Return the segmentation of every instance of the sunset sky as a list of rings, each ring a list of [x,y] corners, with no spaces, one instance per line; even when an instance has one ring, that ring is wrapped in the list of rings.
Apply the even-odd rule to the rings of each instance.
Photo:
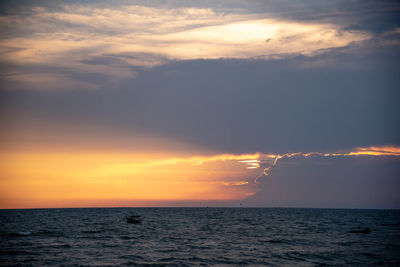
[[[201,206],[372,208],[400,208],[400,3],[396,1],[285,1],[245,1],[241,0],[219,1],[81,1],[19,0],[0,3],[0,165],[0,208],[108,207],[133,206]]]

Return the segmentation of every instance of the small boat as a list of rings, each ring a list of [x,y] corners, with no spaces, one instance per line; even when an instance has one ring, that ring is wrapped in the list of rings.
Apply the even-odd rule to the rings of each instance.
[[[371,232],[370,228],[366,227],[367,228],[354,228],[348,232],[352,233],[356,233],[369,234]]]
[[[139,216],[135,215],[137,216],[126,216],[125,220],[126,220],[127,223],[140,223],[142,222],[142,218],[143,217]]]

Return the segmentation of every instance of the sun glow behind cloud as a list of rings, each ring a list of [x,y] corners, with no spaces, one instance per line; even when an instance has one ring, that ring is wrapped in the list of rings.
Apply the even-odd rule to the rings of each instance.
[[[216,201],[242,199],[253,193],[254,189],[247,181],[256,174],[245,168],[246,164],[238,162],[238,160],[250,158],[257,158],[259,154],[249,155],[220,155],[205,157],[167,158],[144,158],[139,154],[83,153],[19,153],[2,155],[1,173],[4,175],[1,181],[2,200],[1,207],[18,207],[17,203],[24,202],[23,207],[42,206],[71,206],[72,202],[79,206],[87,206],[88,201],[101,201],[101,205],[112,206],[115,201],[127,200],[133,201],[133,205],[137,205],[135,201],[175,201],[179,200],[192,201]],[[103,204],[106,199],[109,203]]]
[[[279,159],[294,157],[330,157],[385,156],[400,157],[400,148],[387,146],[383,147],[358,148],[354,151],[342,153],[326,153],[312,152],[308,153],[272,154],[259,153],[238,155],[226,154],[207,156],[165,157],[154,157],[137,154],[117,153],[11,153],[1,154],[1,208],[36,207],[91,206],[140,205],[144,205],[156,201],[200,201],[239,201],[256,194],[260,177],[270,175],[271,168],[276,167]]]
[[[317,53],[322,49],[340,47],[372,38],[369,34],[361,31],[345,31],[335,24],[297,22],[273,18],[269,18],[267,14],[220,13],[211,9],[191,8],[160,8],[140,6],[122,6],[114,8],[95,8],[88,5],[65,5],[56,10],[39,7],[33,9],[26,16],[8,15],[0,17],[0,23],[10,27],[9,32],[19,33],[2,36],[0,43],[0,59],[16,66],[30,66],[45,67],[57,66],[57,70],[64,70],[64,74],[50,75],[46,72],[14,70],[4,75],[8,80],[21,86],[29,84],[32,89],[51,89],[98,88],[100,84],[83,80],[76,80],[67,73],[80,73],[90,75],[105,75],[112,84],[135,75],[132,66],[150,67],[177,60],[231,58],[268,58],[282,57],[288,54],[298,54],[309,55]]]

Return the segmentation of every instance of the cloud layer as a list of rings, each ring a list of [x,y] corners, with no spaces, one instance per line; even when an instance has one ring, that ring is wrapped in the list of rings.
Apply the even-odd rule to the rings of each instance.
[[[313,55],[325,49],[341,47],[371,39],[372,35],[367,31],[348,30],[331,22],[321,21],[298,21],[273,17],[267,13],[252,13],[228,12],[216,9],[193,7],[155,7],[139,5],[118,5],[111,7],[86,4],[64,4],[56,7],[36,6],[27,6],[23,13],[4,14],[0,18],[0,23],[3,27],[0,45],[0,60],[10,66],[7,72],[2,74],[3,78],[18,88],[47,90],[66,89],[95,89],[104,85],[102,77],[106,77],[109,86],[136,75],[132,67],[150,67],[177,60],[232,58],[281,58],[290,55]]]

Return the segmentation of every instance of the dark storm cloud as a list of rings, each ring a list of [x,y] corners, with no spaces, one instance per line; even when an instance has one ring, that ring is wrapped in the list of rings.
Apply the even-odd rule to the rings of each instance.
[[[395,157],[375,157],[371,156],[355,157],[330,157],[326,158],[317,156],[310,158],[295,157],[283,159],[271,171],[271,175],[260,179],[261,185],[259,193],[244,202],[246,206],[301,207],[360,208],[400,208],[400,182],[398,178],[400,171],[399,159]]]
[[[70,124],[102,125],[110,129],[124,129],[128,132],[142,132],[155,133],[176,141],[193,144],[218,151],[239,153],[259,151],[265,152],[310,151],[323,151],[374,145],[400,144],[398,89],[400,73],[397,67],[400,58],[397,49],[376,49],[350,56],[346,51],[334,50],[313,58],[300,56],[289,59],[265,61],[243,60],[199,60],[178,62],[140,71],[137,77],[126,82],[118,87],[92,91],[29,92],[23,91],[2,93],[5,104],[15,119],[23,121],[32,116],[48,121],[60,121]]]

